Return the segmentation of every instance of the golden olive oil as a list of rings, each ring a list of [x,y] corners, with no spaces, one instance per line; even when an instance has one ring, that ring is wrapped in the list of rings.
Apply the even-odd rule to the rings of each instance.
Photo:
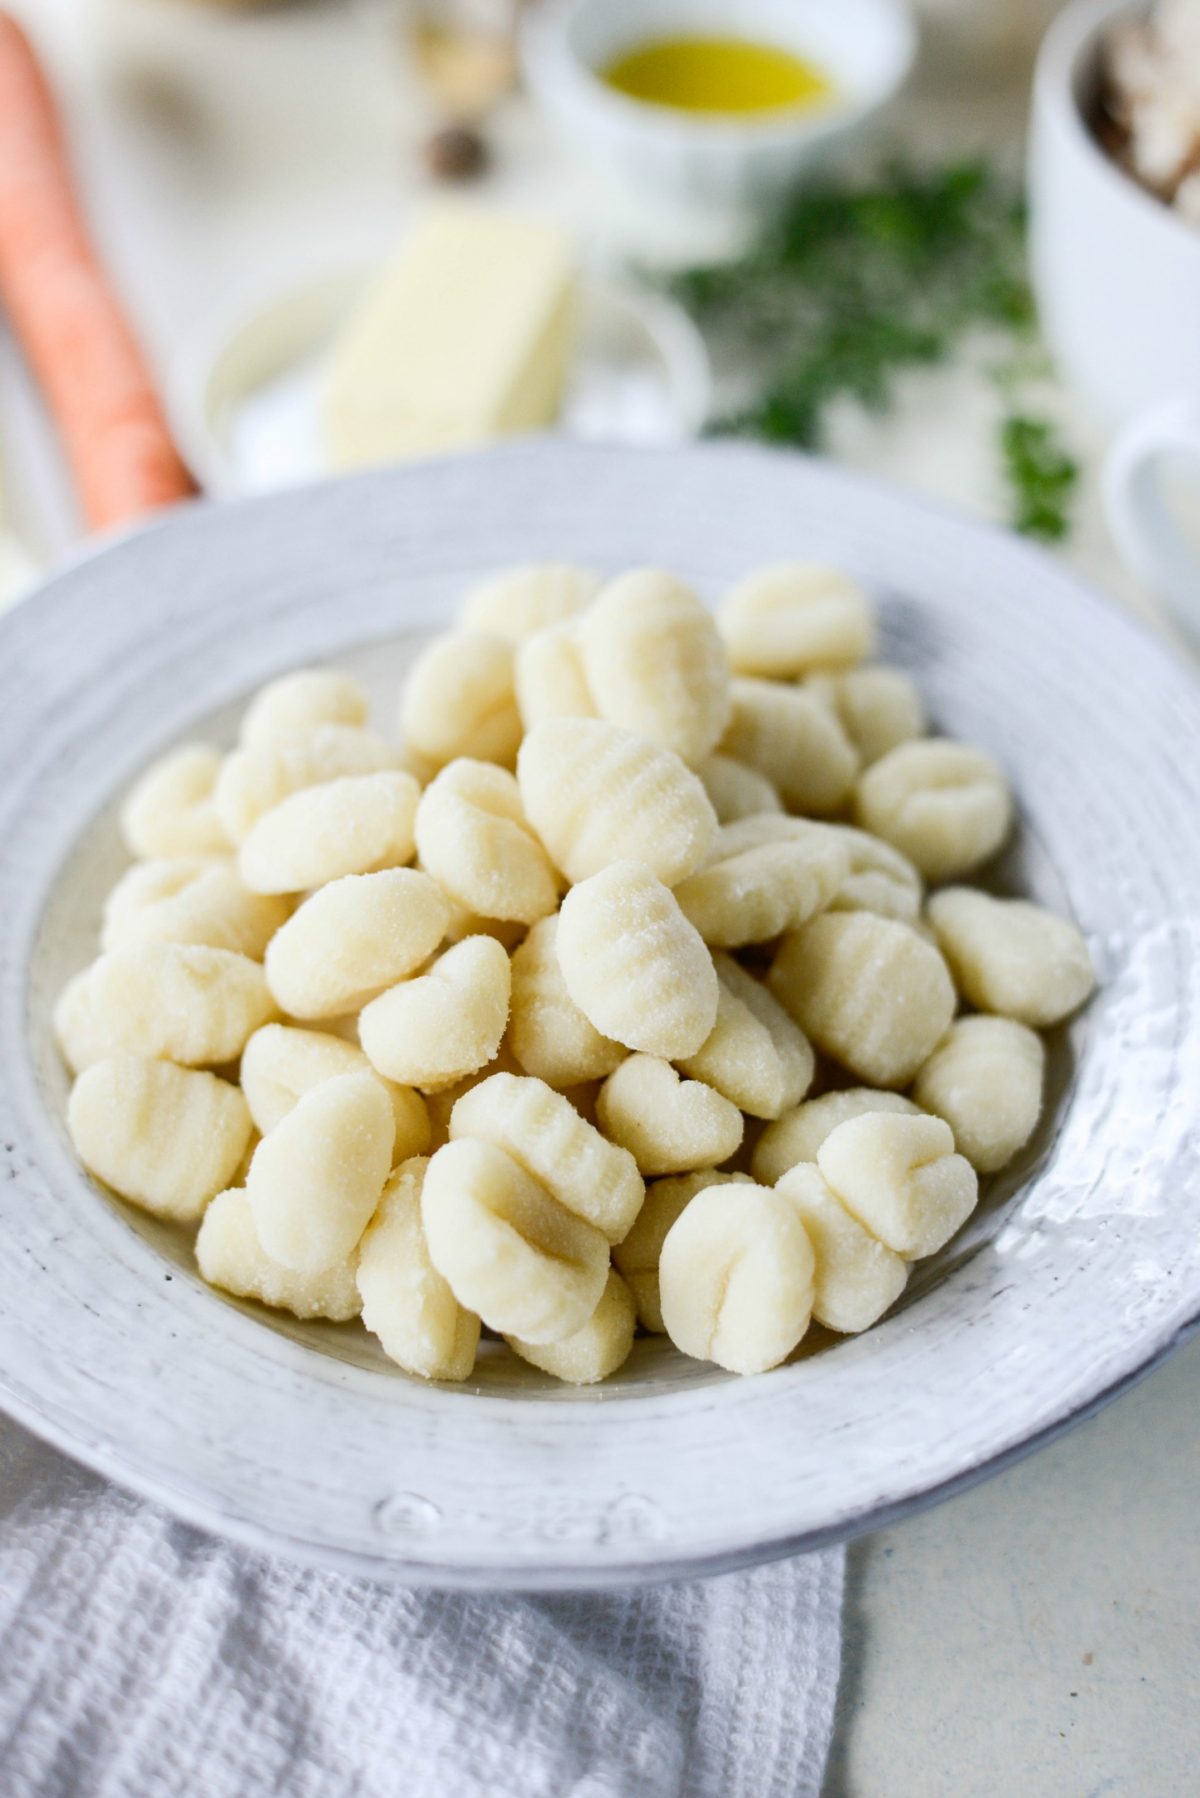
[[[830,99],[834,90],[828,77],[817,65],[783,48],[736,38],[694,36],[652,41],[624,53],[600,72],[606,83],[626,96],[647,103],[689,111],[722,114],[746,114],[819,107]]]

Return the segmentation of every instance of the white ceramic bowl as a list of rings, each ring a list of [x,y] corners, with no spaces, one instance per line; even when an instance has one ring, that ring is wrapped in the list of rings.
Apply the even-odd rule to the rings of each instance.
[[[1113,161],[1099,144],[1088,120],[1098,92],[1104,38],[1117,22],[1146,13],[1144,0],[1074,0],[1046,36],[1036,70],[1030,155],[1031,263],[1041,323],[1060,370],[1102,419],[1123,429],[1109,461],[1105,484],[1108,517],[1119,546],[1135,572],[1169,602],[1183,623],[1200,641],[1200,564],[1163,497],[1162,475],[1173,460],[1200,465],[1200,230],[1186,223]]]
[[[565,142],[641,203],[680,208],[699,217],[744,220],[773,206],[815,157],[876,111],[903,83],[915,53],[915,28],[905,0],[693,0],[548,0],[528,10],[523,36],[523,61],[530,86]],[[725,35],[766,42],[808,57],[832,77],[836,95],[826,108],[752,116],[704,115],[643,103],[613,90],[597,74],[622,52],[654,40],[680,35]]]
[[[1200,699],[1160,647],[1029,545],[815,461],[734,445],[636,452],[541,442],[219,506],[189,508],[62,573],[0,625],[0,1227],[5,1273],[0,1318],[0,1401],[77,1457],[203,1526],[255,1545],[383,1578],[516,1586],[600,1584],[744,1565],[874,1526],[1000,1465],[1096,1405],[1178,1341],[1200,1315],[1200,1161],[1195,1150],[1200,1031]],[[413,646],[446,621],[463,586],[491,568],[532,557],[574,557],[609,570],[647,559],[675,568],[713,598],[753,563],[799,552],[838,560],[866,580],[881,602],[885,654],[915,671],[940,726],[989,748],[1009,770],[1021,802],[1022,828],[1002,878],[1076,917],[1090,940],[1102,986],[1086,1013],[1052,1041],[1047,1113],[1035,1141],[944,1253],[919,1267],[900,1306],[862,1338],[809,1343],[795,1362],[756,1379],[736,1380],[647,1338],[612,1382],[574,1391],[489,1348],[465,1389],[430,1386],[401,1374],[359,1326],[304,1325],[224,1298],[199,1281],[186,1236],[106,1197],[78,1170],[64,1129],[66,1078],[51,1041],[50,1006],[63,981],[93,953],[101,898],[122,865],[115,800],[148,759],[184,735],[231,742],[240,701],[262,679],[311,660],[345,660],[367,677],[386,717]]]

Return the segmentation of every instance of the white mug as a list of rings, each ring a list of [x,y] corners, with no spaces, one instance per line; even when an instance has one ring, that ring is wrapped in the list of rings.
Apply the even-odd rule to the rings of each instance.
[[[1107,421],[1119,427],[1105,469],[1105,508],[1116,543],[1132,569],[1167,601],[1192,633],[1200,636],[1200,561],[1170,511],[1161,477],[1167,463],[1195,461],[1200,476],[1200,232],[1142,187],[1103,150],[1089,124],[1106,36],[1119,20],[1143,15],[1147,7],[1124,0],[1075,0],[1056,21],[1042,44],[1035,79],[1030,167],[1031,249],[1033,279],[1046,339],[1064,375]]]

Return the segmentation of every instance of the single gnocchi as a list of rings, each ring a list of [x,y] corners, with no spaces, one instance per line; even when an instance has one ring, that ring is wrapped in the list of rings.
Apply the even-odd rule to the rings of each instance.
[[[730,948],[768,941],[800,925],[831,904],[849,873],[849,854],[833,831],[815,830],[806,836],[784,838],[726,852],[720,838],[710,863],[678,884],[674,892],[683,912],[708,945]]]
[[[439,767],[462,756],[511,766],[520,743],[522,728],[515,695],[513,644],[503,637],[463,631],[438,638],[414,661],[404,691],[401,713],[401,729],[405,742]]]
[[[600,577],[588,568],[566,563],[525,564],[498,574],[474,586],[463,601],[461,622],[466,629],[518,642],[544,629],[574,619],[589,606],[601,587]]]
[[[565,625],[541,630],[518,646],[514,667],[514,688],[523,729],[528,732],[544,720],[567,717],[596,717],[597,709],[587,681],[578,633],[574,627]]]
[[[750,1117],[773,1119],[799,1102],[813,1079],[815,1057],[807,1038],[769,991],[731,957],[720,953],[713,958],[719,980],[718,1013],[712,1032],[694,1055],[679,1060],[681,1072],[706,1083]]]
[[[488,936],[472,936],[446,950],[422,975],[398,983],[364,1007],[360,1019],[360,1042],[372,1065],[390,1080],[432,1091],[450,1085],[485,1066],[497,1053],[507,1024],[511,990],[510,959],[501,946]]]
[[[171,942],[223,949],[260,961],[272,936],[288,918],[289,906],[281,899],[248,891],[229,858],[185,858],[135,863],[112,890],[105,905],[100,947],[106,952],[144,942]]]
[[[425,1379],[462,1382],[473,1372],[480,1335],[480,1318],[462,1307],[430,1258],[421,1211],[421,1199],[428,1160],[406,1158],[390,1175],[376,1211],[363,1236],[357,1255],[356,1280],[364,1324],[379,1340],[387,1356],[406,1371]]]
[[[241,846],[261,817],[295,793],[339,778],[374,773],[397,768],[399,754],[385,739],[366,729],[354,726],[326,724],[300,736],[261,739],[232,752],[221,764],[213,792],[213,804],[228,841]]]
[[[816,1163],[821,1145],[837,1126],[852,1118],[879,1111],[915,1115],[921,1108],[910,1099],[893,1091],[859,1087],[832,1091],[801,1103],[769,1124],[757,1140],[751,1160],[751,1168],[756,1181],[773,1186],[798,1163]]]
[[[863,766],[868,767],[897,746],[921,737],[927,728],[924,708],[914,682],[899,669],[877,666],[809,677],[808,688],[830,705],[859,756]]]
[[[250,1035],[277,1014],[261,965],[231,951],[193,944],[146,942],[105,953],[69,983],[55,1009],[55,1028],[67,1064],[77,1072],[100,1059],[122,1052],[173,1061],[184,1066],[218,1066],[237,1059]]]
[[[599,1032],[571,997],[560,964],[557,945],[558,917],[547,917],[536,923],[511,957],[511,1010],[508,1039],[520,1068],[559,1090],[608,1076],[626,1056],[625,1047]]]
[[[534,1344],[510,1335],[504,1339],[519,1358],[568,1384],[579,1385],[593,1384],[611,1375],[626,1361],[632,1349],[637,1318],[633,1296],[620,1275],[610,1269],[599,1303],[586,1323],[570,1336],[551,1344]]]
[[[1003,845],[1012,826],[1013,808],[1007,784],[997,764],[981,750],[947,740],[933,739],[899,745],[873,764],[860,778],[855,796],[858,822],[907,856],[927,880],[939,882],[955,878],[985,862]]]
[[[125,800],[120,812],[120,826],[126,845],[134,856],[162,859],[229,854],[231,843],[215,804],[214,795],[222,760],[217,750],[202,744],[185,744],[161,759],[143,774]]]
[[[437,1150],[426,1171],[421,1199],[422,1218],[430,1257],[461,1305],[498,1333],[535,1346],[562,1342],[583,1328],[599,1304],[608,1274],[610,1248],[602,1232],[561,1206],[525,1168],[495,1145],[463,1137]]]
[[[558,919],[557,949],[564,980],[571,998],[598,1031],[628,1048],[671,1060],[695,1054],[711,1033],[718,1011],[718,981],[710,953],[666,886],[639,862],[617,862],[572,888],[564,900]]]
[[[908,1263],[861,1224],[832,1191],[816,1164],[806,1161],[792,1167],[774,1187],[793,1204],[809,1238],[814,1253],[813,1316],[818,1323],[840,1333],[858,1333],[871,1327],[902,1294],[908,1279]]]
[[[235,1176],[251,1137],[251,1119],[244,1099],[238,1088],[215,1076],[149,1057],[121,1053],[92,1062],[73,1085],[68,1107],[68,1125],[73,1145],[83,1165],[120,1196],[161,1217],[187,1222],[201,1216],[207,1203]]]
[[[294,793],[259,818],[240,847],[237,866],[244,885],[256,894],[297,894],[345,877],[399,867],[411,860],[415,847],[414,828],[421,789],[413,776],[393,769],[372,774],[339,778]]]
[[[244,746],[308,734],[324,725],[365,726],[369,708],[368,697],[361,683],[348,673],[334,669],[314,668],[300,670],[270,682],[260,690],[245,712],[239,737]]]
[[[644,1185],[633,1155],[615,1140],[609,1140],[583,1118],[569,1099],[539,1080],[501,1072],[471,1087],[456,1103],[450,1117],[450,1140],[469,1139],[489,1143],[502,1150],[527,1171],[565,1209],[601,1231],[609,1242],[618,1242],[627,1234],[644,1200]]]
[[[1032,1135],[1041,1113],[1045,1060],[1044,1046],[1033,1030],[1007,1017],[970,1016],[956,1020],[915,1077],[912,1095],[921,1108],[944,1119],[953,1131],[956,1147],[980,1174],[993,1173],[1011,1161]]]
[[[717,838],[716,816],[701,783],[676,754],[600,719],[567,718],[543,722],[530,731],[519,752],[517,771],[525,814],[557,865],[571,882],[583,881],[617,861],[638,860],[668,886],[676,884],[704,862]]]
[[[752,1184],[749,1175],[706,1169],[652,1181],[647,1187],[645,1201],[627,1236],[612,1249],[613,1262],[632,1293],[640,1325],[651,1334],[665,1334],[659,1287],[659,1268],[662,1246],[669,1231],[695,1194],[713,1185]]]
[[[1087,947],[1075,924],[1025,900],[999,900],[970,888],[950,888],[934,896],[928,907],[929,920],[964,997],[979,1009],[1007,1016],[1033,1027],[1050,1027],[1074,1013],[1090,996],[1096,981]]]
[[[774,1189],[739,1184],[709,1187],[696,1194],[667,1233],[660,1256],[659,1279],[662,1316],[668,1336],[684,1353],[741,1374],[761,1373],[785,1360],[805,1336],[812,1314],[815,1264],[812,1247],[795,1205]]]
[[[859,766],[859,757],[835,714],[815,695],[800,687],[787,687],[768,680],[743,678],[733,681],[731,719],[720,743],[721,752],[754,768],[771,781],[787,805],[802,814],[825,816],[836,814],[850,798]]]
[[[849,858],[849,871],[830,904],[831,910],[863,910],[915,925],[920,916],[924,892],[921,876],[912,862],[891,845],[865,831],[846,826],[836,826],[837,835]]]
[[[518,782],[510,772],[493,764],[462,758],[444,768],[422,795],[416,818],[416,841],[422,864],[461,907],[481,917],[529,925],[557,910],[559,884],[550,859],[525,819]]]
[[[935,1254],[956,1232],[973,1212],[978,1196],[977,1177],[969,1162],[956,1149],[952,1130],[940,1117],[874,1111],[845,1121],[829,1134],[817,1154],[817,1165],[827,1184],[852,1215],[891,1251],[908,1260]]]
[[[694,764],[714,751],[730,715],[730,674],[727,658],[712,615],[691,589],[669,574],[650,568],[630,571],[605,586],[578,626],[585,678],[600,715]]]
[[[825,913],[783,939],[769,973],[769,987],[816,1046],[862,1081],[872,1085],[898,1088],[907,1085],[948,1027],[955,1011],[955,990],[940,952],[910,926],[868,912]]]
[[[350,1073],[325,1081],[308,1091],[255,1149],[246,1177],[246,1190],[257,1236],[268,1257],[298,1275],[317,1275],[339,1263],[355,1249],[378,1204],[393,1161],[395,1130],[391,1102],[381,1083],[369,1073]]]
[[[685,1079],[666,1061],[637,1053],[626,1060],[602,1085],[597,1102],[597,1119],[605,1134],[630,1152],[643,1176],[662,1175],[718,1165],[735,1154],[743,1138],[744,1120],[737,1106],[700,1080]]]
[[[274,1261],[263,1248],[256,1232],[249,1196],[241,1187],[220,1191],[205,1212],[196,1241],[196,1255],[201,1274],[208,1283],[241,1298],[247,1298],[306,1320],[321,1318],[334,1322],[346,1322],[360,1315],[361,1303],[355,1277],[355,1259],[352,1253],[315,1272],[301,1274]]]
[[[268,945],[265,963],[267,981],[281,1009],[297,1019],[321,1019],[356,1010],[419,967],[439,947],[451,914],[443,891],[429,876],[416,870],[397,869],[344,877],[329,883],[306,899]]]
[[[697,766],[696,770],[721,825],[764,813],[781,814],[783,809],[781,798],[773,783],[755,769],[726,755],[715,752]]]
[[[241,1058],[240,1083],[255,1126],[264,1137],[286,1117],[304,1095],[327,1080],[347,1074],[373,1073],[371,1065],[361,1048],[332,1034],[272,1023],[257,1031],[249,1040]],[[397,1085],[378,1076],[392,1105],[395,1130],[394,1157],[399,1162],[424,1153],[430,1144],[431,1124],[424,1098],[410,1087]]]
[[[717,612],[734,672],[782,680],[795,679],[812,671],[847,668],[863,660],[874,648],[874,617],[869,599],[856,584],[834,569],[812,563],[781,563],[757,570],[732,589]]]

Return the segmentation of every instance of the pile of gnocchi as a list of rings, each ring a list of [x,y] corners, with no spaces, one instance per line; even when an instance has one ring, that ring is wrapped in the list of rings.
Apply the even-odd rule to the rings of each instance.
[[[122,806],[121,829],[134,861],[105,903],[100,956],[62,992],[54,1024],[70,1072],[69,1131],[83,1166],[125,1200],[197,1230],[195,1258],[213,1286],[307,1318],[360,1319],[400,1368],[429,1380],[468,1380],[484,1328],[537,1368],[573,1384],[600,1381],[624,1363],[639,1327],[736,1374],[762,1372],[793,1354],[813,1320],[837,1333],[867,1330],[902,1293],[913,1261],[939,1250],[974,1210],[979,1184],[1026,1144],[1042,1110],[1044,1029],[1080,1007],[1094,985],[1087,948],[1071,922],[961,883],[1002,847],[1014,805],[1000,768],[980,750],[927,733],[921,700],[904,672],[873,663],[875,618],[862,590],[826,567],[792,563],[752,572],[713,611],[670,573],[640,568],[607,582],[573,565],[522,566],[468,593],[458,628],[432,642],[410,668],[396,738],[371,729],[365,691],[349,674],[313,668],[272,682],[249,704],[233,751],[190,743],[148,770]]]

